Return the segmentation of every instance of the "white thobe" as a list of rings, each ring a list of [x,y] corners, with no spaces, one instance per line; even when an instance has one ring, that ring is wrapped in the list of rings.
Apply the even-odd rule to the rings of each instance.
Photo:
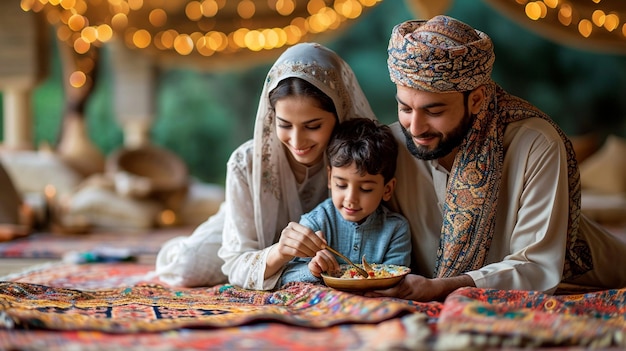
[[[485,264],[482,268],[464,273],[471,277],[477,287],[486,288],[533,290],[553,292],[561,281],[565,255],[569,209],[567,154],[561,138],[555,129],[545,120],[538,118],[529,118],[508,124],[504,136],[504,153],[502,181],[498,198],[496,220],[493,237]],[[435,269],[443,218],[443,209],[449,172],[435,161],[419,160],[409,153],[400,125],[396,122],[391,126],[400,145],[396,175],[397,183],[391,207],[405,216],[409,220],[413,239],[413,272],[431,278]],[[594,270],[571,282],[599,287],[622,287],[626,284],[626,243],[619,240],[598,225],[581,215],[579,234],[590,246],[593,258]],[[618,273],[614,267],[621,267]]]

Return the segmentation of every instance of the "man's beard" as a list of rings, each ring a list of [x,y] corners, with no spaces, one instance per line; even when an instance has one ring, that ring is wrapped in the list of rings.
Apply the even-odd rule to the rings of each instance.
[[[440,137],[440,142],[434,149],[430,150],[425,147],[416,145],[410,132],[403,127],[401,127],[406,139],[406,144],[409,151],[416,158],[424,160],[432,160],[441,158],[447,155],[457,147],[460,146],[471,128],[474,118],[469,112],[466,106],[463,118],[457,127],[456,127],[446,135],[439,133],[426,133],[418,136],[421,137]]]

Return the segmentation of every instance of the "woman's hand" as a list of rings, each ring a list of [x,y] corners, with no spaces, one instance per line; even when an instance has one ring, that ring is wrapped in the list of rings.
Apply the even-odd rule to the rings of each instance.
[[[318,251],[322,249],[327,244],[320,232],[319,235],[315,233],[309,228],[295,222],[290,222],[282,232],[277,246],[278,252],[285,256],[294,257],[314,257]]]
[[[334,271],[339,269],[339,265],[334,255],[327,250],[319,250],[309,263],[308,267],[311,273],[316,277],[320,278],[322,272]]]
[[[314,233],[311,229],[295,222],[290,222],[282,231],[278,242],[274,244],[268,256],[266,270],[266,276],[270,276],[275,273],[294,257],[313,257],[326,245],[326,241],[323,239],[323,235]]]

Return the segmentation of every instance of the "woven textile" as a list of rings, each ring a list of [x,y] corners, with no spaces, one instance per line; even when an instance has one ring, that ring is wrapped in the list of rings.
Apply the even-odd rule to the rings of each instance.
[[[25,283],[6,282],[0,284],[0,308],[5,320],[5,328],[41,328],[63,330],[97,330],[111,332],[163,331],[187,327],[224,327],[242,325],[253,321],[266,320],[281,321],[289,324],[319,328],[344,323],[376,323],[393,317],[402,312],[415,310],[409,304],[389,299],[369,299],[319,286],[307,284],[295,284],[273,293],[255,292],[236,288],[229,285],[219,286],[204,290],[194,289],[182,290],[170,289],[160,285],[140,284],[133,287],[87,291],[51,287]]]
[[[108,291],[99,298],[114,291],[126,292],[128,318],[123,322],[132,327],[127,330],[118,329],[114,334],[103,330],[112,329],[114,320],[122,319],[121,313],[97,325],[97,318],[104,315],[87,314],[87,310],[75,317],[74,324],[81,318],[101,330],[85,330],[84,325],[74,329],[69,325],[62,325],[70,316],[60,310],[38,310],[32,313],[45,316],[47,325],[40,323],[37,329],[17,329],[27,326],[14,324],[10,328],[0,322],[0,350],[110,350],[114,349],[133,350],[155,349],[160,350],[299,350],[303,351],[324,350],[339,350],[389,349],[407,338],[413,324],[409,322],[414,314],[370,324],[373,319],[362,318],[354,323],[340,323],[334,311],[314,312],[305,317],[338,324],[321,328],[310,328],[288,324],[289,318],[277,323],[279,314],[287,315],[287,311],[307,308],[314,311],[316,306],[306,307],[303,300],[288,306],[278,301],[273,308],[277,315],[269,315],[265,321],[254,318],[263,318],[261,314],[253,310],[246,320],[245,313],[253,308],[255,302],[265,303],[268,296],[291,296],[289,290],[285,293],[255,293],[226,286],[215,288],[174,289],[161,285],[151,272],[154,266],[128,263],[108,263],[104,264],[59,264],[35,267],[28,271],[2,278],[5,282],[20,283],[12,287],[28,287],[40,293],[46,291],[51,295],[66,293],[76,296],[88,296],[93,292]],[[188,302],[195,309],[211,300],[217,301],[220,293],[230,307],[220,304],[219,308],[229,309],[229,313],[238,316],[187,316],[183,322],[156,322],[160,327],[171,329],[159,332],[150,321],[137,310],[131,318],[130,313],[132,304],[141,305],[134,297],[155,301],[160,291],[163,296],[169,294],[170,299],[185,294],[189,298],[198,298],[198,303]],[[46,296],[24,294],[20,309],[37,309],[38,297],[47,298]],[[439,313],[439,303],[407,306],[408,311],[422,307],[433,316]],[[245,325],[216,327],[209,325],[219,319],[229,319],[229,324],[251,322]],[[352,310],[353,317],[366,316],[368,309],[359,309],[358,303]],[[344,303],[363,298],[341,293]],[[0,309],[0,320],[6,322],[10,313],[5,310],[6,306]],[[141,331],[132,326],[135,322],[155,332]],[[0,295],[0,307],[7,300],[4,295]],[[185,324],[189,328],[174,328]],[[304,289],[299,296],[311,290]],[[273,313],[267,307],[264,313]],[[33,319],[30,328],[38,322]],[[96,306],[86,306],[93,311]],[[242,308],[235,312],[237,304]],[[378,317],[386,313],[381,310]]]
[[[339,351],[392,350],[394,345],[408,336],[402,318],[396,318],[376,324],[341,325],[325,328],[323,330],[299,327],[278,323],[262,323],[237,327],[210,329],[187,329],[175,330],[159,333],[138,333],[116,334],[94,331],[9,330],[0,330],[0,350],[35,350],[56,351],[79,350],[109,350],[140,351],[151,350],[166,351],[216,350],[293,351]]]
[[[296,283],[274,292],[251,291],[228,285],[222,285],[209,288],[172,288],[160,284],[148,274],[148,266],[126,264],[57,265],[30,272],[21,277],[0,283],[0,312],[5,328],[38,328],[58,330],[93,330],[128,333],[132,332],[172,330],[185,327],[230,327],[263,320],[279,321],[287,324],[318,328],[347,323],[377,323],[407,312],[416,312],[420,305],[393,299],[372,299],[339,291],[319,285]],[[424,303],[424,309],[428,310],[431,305]],[[431,314],[439,313],[436,308]]]
[[[275,292],[257,292],[224,285],[208,288],[179,289],[160,284],[150,273],[152,266],[126,263],[104,264],[63,264],[43,267],[5,278],[0,284],[0,349],[123,349],[127,350],[151,348],[174,350],[230,349],[279,350],[448,349],[461,350],[506,347],[626,347],[626,289],[552,295],[529,291],[511,291],[471,288],[457,289],[444,302],[416,303],[392,299],[372,299],[311,284],[290,284]]]
[[[505,343],[510,346],[543,346],[566,345],[597,347],[626,346],[626,289],[600,291],[581,294],[561,295],[550,295],[529,291],[513,291],[467,288],[463,288],[454,292],[445,302],[437,323],[437,329],[440,334],[464,335],[468,336],[467,341],[473,346],[481,346],[480,343],[490,339],[490,342]]]

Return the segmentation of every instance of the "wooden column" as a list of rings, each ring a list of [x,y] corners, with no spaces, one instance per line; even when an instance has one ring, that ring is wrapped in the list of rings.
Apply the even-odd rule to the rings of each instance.
[[[23,90],[6,88],[3,92],[3,106],[4,126],[3,141],[4,149],[11,150],[29,150],[33,149],[33,128],[31,108],[31,94],[30,90]]]
[[[156,86],[155,68],[151,59],[127,48],[120,42],[114,41],[110,43],[113,74],[113,87],[116,118],[124,133],[124,142],[126,147],[135,148],[149,143],[149,132],[153,124],[155,103],[154,94]]]
[[[3,143],[3,149],[8,150],[34,149],[32,120],[31,97],[32,91],[36,85],[47,73],[45,61],[48,57],[48,47],[46,43],[45,24],[42,17],[35,13],[22,11],[17,1],[0,1],[0,64],[0,88],[3,98],[3,123],[4,128]]]

